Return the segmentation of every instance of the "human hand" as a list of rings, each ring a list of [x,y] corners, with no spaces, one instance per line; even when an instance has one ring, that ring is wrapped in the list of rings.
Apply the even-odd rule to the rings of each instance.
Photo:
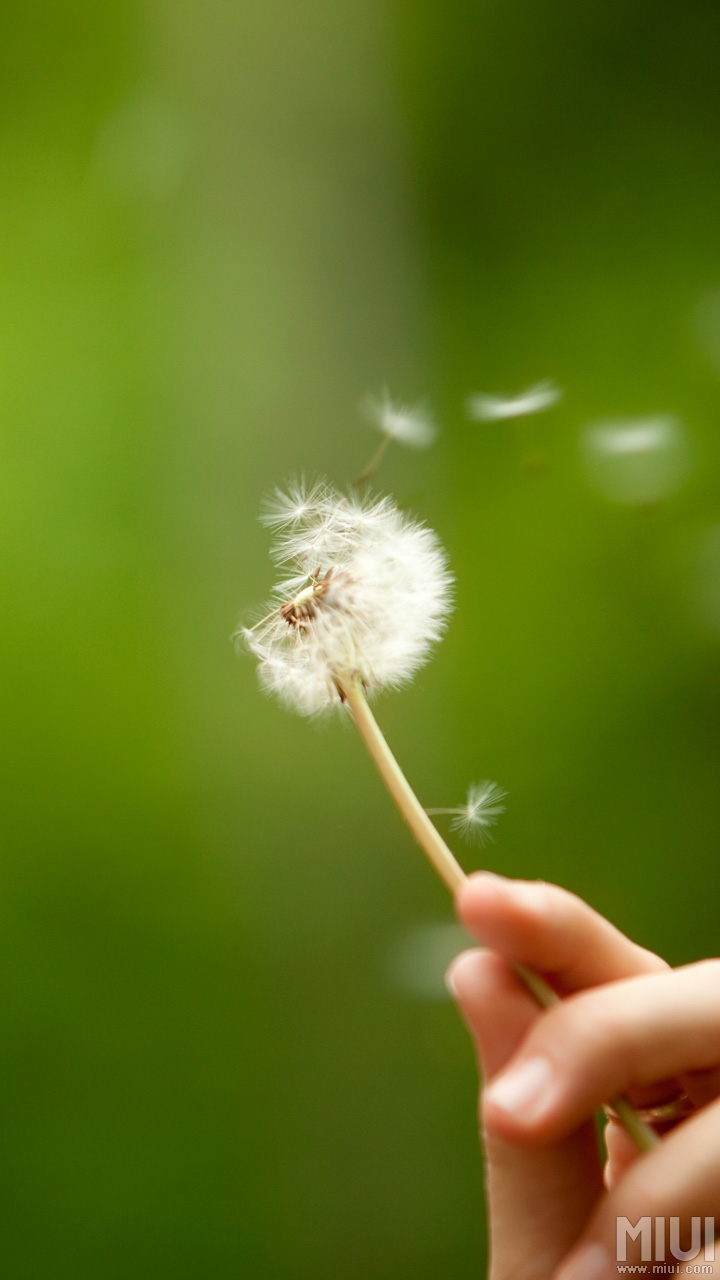
[[[642,1217],[720,1217],[720,961],[707,961],[676,970],[629,940],[579,899],[556,886],[512,881],[479,872],[457,894],[459,917],[488,950],[466,952],[452,963],[448,978],[475,1041],[486,1086],[481,1096],[491,1240],[490,1280],[603,1280],[616,1274],[616,1220],[623,1215],[634,1225]],[[668,1132],[657,1149],[640,1157],[617,1122],[609,1121],[605,1133],[609,1159],[602,1168],[593,1116],[604,1101],[624,1092],[637,1107],[646,1108],[686,1091],[693,1114]],[[512,969],[517,962],[539,970],[564,999],[551,1010],[541,1011]],[[627,1262],[640,1262],[640,1238],[628,1242]],[[678,1265],[669,1251],[666,1267]]]

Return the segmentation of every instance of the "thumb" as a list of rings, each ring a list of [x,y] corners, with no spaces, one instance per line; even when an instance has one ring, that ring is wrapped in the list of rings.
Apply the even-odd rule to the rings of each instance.
[[[581,1233],[602,1190],[601,1164],[594,1124],[590,1122],[562,1141],[539,1148],[516,1148],[485,1127],[484,1138],[491,1257],[488,1280],[547,1280]],[[505,1065],[541,1012],[516,975],[499,954],[489,951],[469,951],[456,958],[448,973],[448,984],[474,1039],[484,1080],[489,1080]]]

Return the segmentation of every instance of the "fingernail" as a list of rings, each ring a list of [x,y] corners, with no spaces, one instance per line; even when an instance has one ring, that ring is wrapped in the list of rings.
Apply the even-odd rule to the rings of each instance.
[[[454,958],[447,970],[445,976],[445,984],[451,996],[454,1000],[460,1000],[460,995],[457,980],[457,976],[463,969],[467,968],[468,972],[474,968],[475,956],[476,953],[470,952],[464,952]]]
[[[453,968],[452,966],[446,971],[444,981],[445,981],[445,985],[452,999],[457,1001],[458,997],[458,993],[453,976]]]
[[[607,1280],[611,1274],[610,1259],[604,1247],[598,1243],[585,1244],[556,1274],[555,1280]]]
[[[502,1110],[515,1115],[519,1114],[527,1121],[534,1119],[545,1110],[549,1100],[550,1087],[554,1079],[554,1072],[551,1064],[545,1057],[533,1057],[492,1082],[485,1091],[485,1101]]]

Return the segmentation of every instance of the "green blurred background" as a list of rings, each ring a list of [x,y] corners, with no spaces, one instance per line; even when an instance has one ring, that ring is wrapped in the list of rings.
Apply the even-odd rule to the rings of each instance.
[[[444,432],[429,454],[392,453],[381,480],[440,532],[458,578],[457,613],[436,658],[409,690],[378,705],[388,736],[427,805],[459,802],[469,781],[495,777],[510,793],[494,846],[462,853],[465,864],[562,881],[675,963],[717,952],[720,716],[720,169],[720,9],[708,0],[617,0],[579,7],[568,0],[307,0],[303,3],[31,0],[3,7],[0,173],[0,370],[3,640],[6,673],[0,948],[2,1100],[0,1268],[6,1277],[418,1280],[482,1275],[485,1249],[472,1049],[439,983],[452,907],[402,829],[348,726],[310,726],[263,698],[229,640],[241,611],[264,598],[272,578],[258,505],[269,486],[303,470],[345,483],[374,446],[356,407],[367,391],[430,400]],[[609,500],[580,443],[587,422],[664,413],[679,418],[690,464],[655,502]],[[512,393],[549,376],[566,392],[551,413],[513,422],[471,423],[463,405],[473,391]]]

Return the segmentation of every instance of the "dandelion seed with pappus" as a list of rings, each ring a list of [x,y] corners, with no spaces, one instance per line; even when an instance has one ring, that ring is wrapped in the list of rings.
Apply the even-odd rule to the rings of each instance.
[[[479,421],[500,421],[534,414],[545,411],[553,406],[560,400],[563,392],[550,381],[545,381],[529,388],[515,397],[502,397],[485,394],[477,394],[468,398],[466,405],[468,416]]]
[[[451,830],[456,830],[465,838],[481,845],[494,838],[490,829],[495,824],[506,807],[502,802],[508,794],[496,783],[487,780],[477,784],[472,784],[469,789],[466,803],[462,806],[450,808],[437,808],[425,809],[429,815],[452,815]]]
[[[426,407],[422,405],[409,406],[393,401],[386,390],[380,398],[368,397],[365,401],[363,407],[366,418],[382,434],[383,438],[374,455],[353,482],[355,488],[365,484],[374,477],[384,459],[390,445],[394,441],[414,449],[425,449],[433,444],[438,434],[438,429]]]
[[[438,434],[438,429],[429,412],[423,405],[409,406],[393,401],[386,391],[380,399],[370,397],[365,403],[367,416],[374,426],[386,436],[413,448],[427,448],[434,442]]]

